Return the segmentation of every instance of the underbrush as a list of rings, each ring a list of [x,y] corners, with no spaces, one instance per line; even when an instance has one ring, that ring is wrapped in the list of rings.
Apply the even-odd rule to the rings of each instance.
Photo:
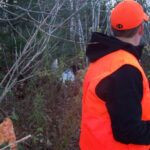
[[[80,129],[81,113],[82,86],[82,82],[84,71],[79,71],[74,82],[69,82],[69,81],[64,84],[54,75],[50,75],[48,74],[36,77],[25,84],[22,89],[24,96],[20,98],[17,93],[17,96],[10,101],[10,100],[2,104],[4,111],[8,113],[9,117],[13,120],[15,128],[17,139],[19,139],[31,133],[32,138],[28,140],[23,143],[19,144],[19,150],[79,150],[78,144],[79,140]],[[19,92],[22,93],[22,91]]]

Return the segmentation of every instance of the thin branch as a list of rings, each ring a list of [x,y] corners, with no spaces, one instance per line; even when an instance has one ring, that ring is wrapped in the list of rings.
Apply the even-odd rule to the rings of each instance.
[[[5,146],[5,147],[0,149],[0,150],[4,150],[16,144],[24,142],[26,140],[27,140],[33,136],[29,135],[21,139],[16,141],[17,142],[12,143],[7,146]]]

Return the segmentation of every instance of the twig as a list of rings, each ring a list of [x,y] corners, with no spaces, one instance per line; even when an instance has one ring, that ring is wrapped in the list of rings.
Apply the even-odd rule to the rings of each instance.
[[[0,107],[0,112],[6,117],[8,117],[8,114],[1,108]]]
[[[13,143],[8,145],[9,146],[5,146],[5,147],[0,149],[1,150],[5,150],[5,149],[10,147],[16,144],[23,142],[28,139],[31,138],[31,135],[29,135],[21,139],[16,141],[16,142]]]

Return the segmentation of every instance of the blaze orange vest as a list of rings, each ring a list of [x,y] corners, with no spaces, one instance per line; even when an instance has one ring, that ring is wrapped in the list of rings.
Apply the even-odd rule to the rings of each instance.
[[[150,149],[150,145],[123,144],[119,142],[114,139],[111,126],[111,122],[110,118],[105,102],[98,97],[95,92],[95,89],[98,83],[107,76],[108,76],[117,70],[124,65],[128,64],[133,66],[139,70],[141,72],[143,80],[143,97],[141,102],[142,110],[142,116],[141,120],[146,120],[144,121],[150,120],[150,94],[149,83],[145,74],[136,57],[128,52],[127,52],[123,50],[119,50],[117,51],[109,54],[101,58],[95,62],[90,64],[88,70],[84,79],[83,89],[82,110],[81,134],[80,137],[80,146],[81,150],[148,150]]]

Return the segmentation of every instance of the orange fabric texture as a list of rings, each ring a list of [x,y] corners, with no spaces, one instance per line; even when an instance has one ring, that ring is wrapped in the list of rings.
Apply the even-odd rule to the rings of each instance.
[[[129,144],[125,144],[118,142],[114,139],[111,127],[111,123],[110,119],[109,114],[105,105],[105,102],[98,97],[97,96],[95,92],[96,85],[103,79],[107,76],[108,76],[117,70],[124,65],[128,64],[133,66],[137,68],[141,72],[143,80],[143,98],[141,103],[142,107],[142,120],[150,120],[150,93],[149,84],[146,76],[142,68],[136,58],[131,54],[123,50],[120,50],[109,54],[105,56],[93,63],[91,63],[89,67],[84,80],[83,89],[82,110],[81,134],[80,139],[80,146],[81,150],[136,150],[149,150],[150,146],[142,145]]]
[[[12,121],[8,118],[6,118],[0,125],[0,145],[6,143],[4,142],[8,142],[10,144],[15,142],[16,140],[16,138],[14,130]],[[10,147],[12,150],[17,150],[17,144],[14,145]]]
[[[111,23],[112,27],[118,30],[126,30],[134,28],[140,25],[143,21],[143,20],[148,21],[149,19],[149,17],[145,14],[141,5],[135,1],[133,0],[125,0],[121,2],[113,9],[113,10],[111,14]]]

